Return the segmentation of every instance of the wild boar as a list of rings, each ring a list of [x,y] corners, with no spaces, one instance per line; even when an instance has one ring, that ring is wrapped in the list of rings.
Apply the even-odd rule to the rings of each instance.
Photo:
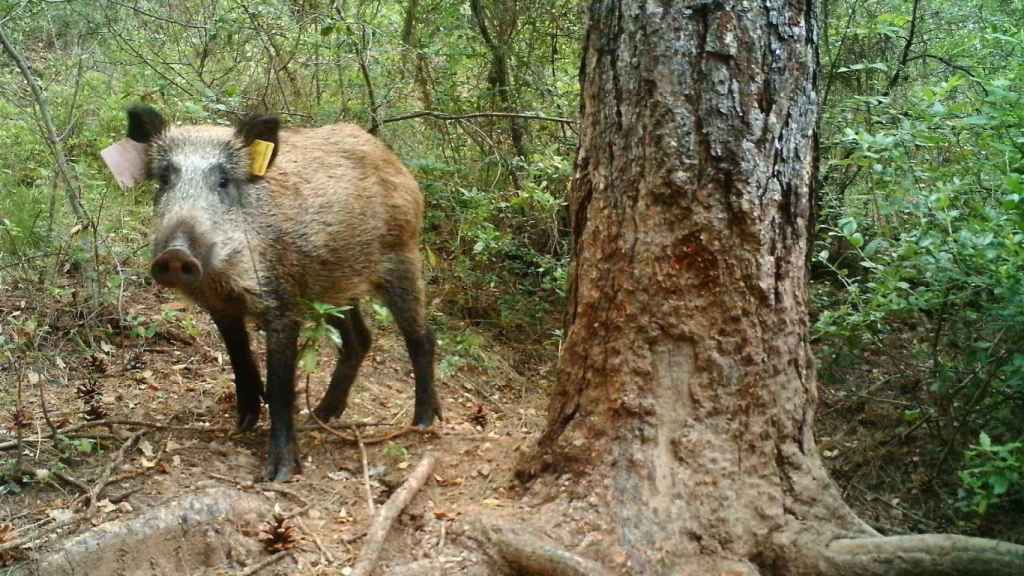
[[[152,276],[158,284],[180,291],[210,313],[226,345],[235,376],[239,430],[252,429],[259,420],[261,397],[268,403],[271,422],[269,456],[264,476],[269,480],[284,481],[300,468],[293,419],[298,338],[306,301],[350,307],[342,317],[329,320],[340,333],[343,345],[328,388],[314,413],[325,421],[344,412],[351,386],[372,341],[359,309],[359,299],[375,295],[391,312],[405,340],[415,376],[414,426],[430,427],[442,411],[434,385],[434,338],[426,320],[419,240],[423,215],[423,196],[414,178],[386,146],[360,128],[349,124],[282,129],[276,116],[251,116],[234,126],[170,126],[156,109],[142,105],[128,109],[128,144],[138,149],[138,173],[156,181]],[[266,333],[266,391],[250,346],[246,318],[256,319]],[[268,150],[273,145],[266,170],[254,165],[253,146]]]

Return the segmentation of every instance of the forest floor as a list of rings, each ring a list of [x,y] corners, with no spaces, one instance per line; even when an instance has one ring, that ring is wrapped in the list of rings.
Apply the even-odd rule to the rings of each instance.
[[[405,428],[412,418],[413,384],[411,366],[400,337],[392,327],[374,321],[374,342],[352,391],[347,412],[330,426],[352,437],[354,424],[365,444],[365,465],[359,443],[342,440],[308,422],[299,433],[303,471],[278,492],[256,483],[266,456],[268,418],[265,407],[259,428],[243,435],[232,431],[235,415],[232,371],[216,331],[201,310],[172,300],[169,294],[138,291],[122,304],[133,325],[95,342],[95,353],[54,378],[22,368],[24,415],[21,468],[35,476],[16,493],[0,497],[0,523],[13,527],[0,544],[65,521],[66,527],[6,556],[8,563],[30,556],[36,560],[18,568],[30,574],[48,565],[42,559],[108,524],[137,528],[130,522],[148,511],[215,487],[256,494],[270,504],[263,517],[248,515],[235,527],[252,541],[224,551],[195,554],[157,541],[182,537],[178,530],[137,540],[143,552],[117,551],[125,560],[102,567],[114,574],[157,574],[171,566],[180,574],[235,574],[270,555],[258,540],[273,522],[273,507],[286,514],[309,504],[302,514],[284,523],[297,538],[291,555],[259,574],[335,573],[356,560],[369,524],[368,489],[378,510],[428,451],[438,457],[431,478],[410,503],[390,533],[382,558],[383,565],[431,558],[454,568],[472,562],[446,546],[447,528],[467,514],[520,506],[512,495],[512,469],[518,453],[541,428],[552,363],[518,365],[497,345],[478,351],[482,359],[463,366],[439,383],[445,419],[427,433],[410,432],[386,441],[377,441]],[[50,441],[38,391],[42,380],[50,422],[62,429],[90,418],[141,423],[82,428],[59,442]],[[324,350],[318,370],[308,380],[310,406],[319,400],[334,364],[333,351]],[[98,574],[111,551],[78,557],[66,574]],[[14,377],[2,390],[5,421],[0,442],[13,440]],[[82,492],[98,485],[111,462],[110,479],[90,511]],[[27,304],[23,299],[0,299],[0,315],[10,317]],[[306,380],[298,382],[299,423],[307,421]],[[166,321],[168,309],[195,321],[194,325]],[[71,320],[55,316],[50,327],[59,332]],[[143,433],[122,456],[117,452],[137,432]],[[171,564],[140,558],[161,554],[168,556]],[[148,333],[143,341],[130,332],[136,325]],[[229,561],[223,566],[203,566],[217,559]],[[5,458],[14,457],[14,449],[0,453]]]
[[[49,350],[46,367],[12,366],[0,391],[0,404],[5,407],[0,443],[13,442],[17,381],[22,385],[21,471],[28,477],[17,492],[0,497],[0,575],[6,562],[18,574],[244,574],[284,548],[259,574],[346,574],[360,554],[372,517],[367,493],[377,511],[429,451],[438,459],[429,480],[405,509],[388,535],[377,574],[391,574],[394,566],[427,561],[443,574],[471,574],[481,558],[459,542],[460,519],[526,511],[537,523],[562,534],[587,533],[573,528],[574,512],[539,505],[552,490],[572,489],[566,476],[552,479],[523,499],[512,473],[517,457],[543,427],[547,393],[554,375],[554,350],[528,354],[534,360],[523,362],[521,352],[482,337],[478,357],[438,380],[446,420],[427,433],[408,433],[382,441],[411,421],[413,378],[404,346],[391,325],[373,321],[375,341],[356,382],[344,417],[330,425],[351,437],[357,429],[363,443],[340,439],[308,422],[298,434],[304,472],[283,486],[257,483],[267,451],[267,414],[253,433],[233,433],[235,413],[231,370],[215,329],[202,311],[149,288],[129,293],[114,318],[124,318],[88,345],[93,355],[64,363],[58,350]],[[898,425],[904,402],[893,389],[866,390],[855,386],[822,391],[818,425],[819,445],[855,511],[884,533],[951,530],[952,517],[931,477],[922,476],[920,454],[925,448]],[[35,305],[24,298],[0,295],[0,317],[10,318],[5,330],[40,330],[16,319]],[[308,378],[310,406],[319,400],[333,367],[333,352],[324,351],[318,370]],[[50,330],[57,334],[84,320],[53,309],[46,317]],[[49,439],[50,425],[63,430],[92,418],[123,423],[77,429],[58,440]],[[307,420],[307,379],[300,378],[298,386],[299,423]],[[270,544],[262,541],[274,532],[275,514],[287,516]],[[3,552],[3,544],[28,538],[27,545]],[[7,448],[0,455],[8,467],[18,451]],[[100,488],[91,504],[86,492]],[[166,510],[171,519],[153,519]],[[45,398],[49,423],[40,401]]]

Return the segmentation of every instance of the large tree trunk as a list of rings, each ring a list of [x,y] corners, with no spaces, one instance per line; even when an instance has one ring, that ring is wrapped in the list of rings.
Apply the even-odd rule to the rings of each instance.
[[[520,470],[524,479],[569,462],[585,462],[579,485],[603,502],[612,536],[605,554],[629,574],[833,574],[946,573],[942,553],[956,553],[980,574],[1024,573],[1024,548],[954,537],[881,538],[847,508],[823,467],[812,435],[816,393],[815,367],[809,350],[805,260],[816,106],[816,44],[814,1],[696,1],[598,0],[591,3],[589,29],[584,49],[581,142],[570,200],[575,241],[567,330],[547,429]]]

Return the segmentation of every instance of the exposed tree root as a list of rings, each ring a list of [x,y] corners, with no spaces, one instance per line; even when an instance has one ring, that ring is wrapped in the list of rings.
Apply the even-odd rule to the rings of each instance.
[[[570,552],[545,538],[530,534],[520,527],[513,527],[498,521],[478,518],[469,523],[466,536],[481,545],[485,551],[507,571],[513,573],[546,576],[611,576],[612,573],[599,564]]]
[[[386,537],[393,522],[417,492],[425,483],[433,470],[436,459],[434,455],[428,453],[419,463],[402,486],[396,490],[381,509],[368,532],[366,541],[351,574],[353,576],[368,576],[375,567]]]
[[[1024,574],[1024,546],[987,539],[945,534],[929,534],[886,537],[842,539],[833,541],[818,552],[818,573],[842,576],[1018,576]]]

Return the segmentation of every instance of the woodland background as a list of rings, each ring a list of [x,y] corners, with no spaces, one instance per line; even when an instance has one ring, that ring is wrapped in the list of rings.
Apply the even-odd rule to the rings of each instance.
[[[144,100],[179,122],[227,123],[248,112],[276,112],[291,126],[351,121],[376,131],[414,171],[427,197],[426,246],[433,323],[440,335],[439,373],[443,378],[488,362],[496,346],[522,360],[516,367],[527,374],[553,362],[558,352],[570,241],[565,200],[575,154],[583,7],[565,0],[245,1],[224,0],[51,2],[2,0],[0,18],[5,52],[0,77],[0,424],[11,437],[30,420],[19,397],[31,393],[32,376],[87,361],[117,332],[142,346],[160,330],[198,331],[199,313],[167,310],[157,317],[135,314],[124,306],[126,295],[151,288],[147,275],[149,188],[121,191],[113,184],[97,152],[123,136],[125,107]],[[1024,1],[1020,0],[823,0],[819,3],[821,76],[814,242],[807,265],[812,269],[813,334],[822,393],[817,436],[834,478],[857,511],[896,530],[960,532],[1024,543],[1024,276]],[[0,494],[18,492],[38,481],[8,452],[0,455]]]

